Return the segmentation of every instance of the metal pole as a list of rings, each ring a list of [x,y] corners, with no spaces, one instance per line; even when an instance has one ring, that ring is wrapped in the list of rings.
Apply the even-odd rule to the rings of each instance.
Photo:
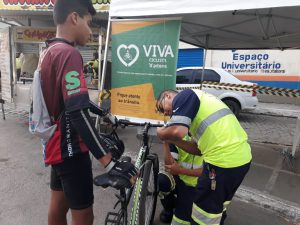
[[[107,59],[108,51],[108,47],[110,35],[110,24],[111,22],[110,17],[109,15],[108,22],[107,31],[105,47],[104,58],[103,63],[103,67],[101,77],[100,89],[98,88],[99,93],[98,94],[98,105],[100,108],[101,104],[101,101],[99,101],[99,96],[102,91],[104,87],[105,77],[106,73]],[[99,116],[97,114],[95,125],[96,129],[98,129],[100,133],[100,125],[99,119],[100,120]],[[98,79],[99,81],[100,79],[100,74],[99,72]],[[101,62],[101,58],[98,59],[100,59],[99,62]],[[102,45],[102,43],[101,42],[101,47]],[[98,40],[100,41],[100,39]],[[102,41],[102,38],[101,40]],[[100,50],[101,52],[101,49]]]
[[[98,49],[98,82],[97,86],[98,92],[97,102],[99,107],[101,106],[101,102],[99,101],[100,85],[101,84],[100,81],[101,66],[102,50],[102,36],[100,31],[99,36],[98,42],[99,40]],[[99,127],[100,121],[99,123],[100,119],[98,115],[97,114],[95,125],[96,129],[100,131],[100,125]]]
[[[206,35],[205,42],[205,47],[204,51],[203,64],[201,78],[200,90],[202,90],[204,75],[206,60],[207,55],[207,51],[208,45],[209,35]]]
[[[106,72],[107,64],[108,49],[110,34],[111,19],[109,15],[108,22],[107,31],[105,47],[104,57],[103,64],[103,68],[102,73],[101,80],[100,93],[103,90],[104,86]]]
[[[300,138],[300,114],[297,119],[296,127],[294,136],[293,140],[292,153],[292,157],[295,157],[296,149],[299,144]]]
[[[102,51],[102,36],[100,31],[99,35],[99,39],[98,54],[98,82],[97,87],[98,91],[99,91],[101,83],[100,81],[101,67]],[[99,100],[98,103],[99,105]]]

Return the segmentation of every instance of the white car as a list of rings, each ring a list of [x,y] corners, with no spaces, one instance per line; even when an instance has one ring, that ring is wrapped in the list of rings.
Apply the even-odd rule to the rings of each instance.
[[[257,96],[254,88],[247,89],[243,88],[223,86],[228,89],[229,87],[235,89],[240,89],[238,90],[234,90],[218,89],[219,85],[203,84],[202,90],[203,90],[218,97],[220,99],[231,109],[236,116],[238,116],[241,110],[253,110],[257,106],[258,102]],[[176,88],[180,90],[186,88],[191,88],[191,89],[200,87],[202,71],[202,67],[185,67],[177,69],[176,84]],[[224,83],[228,83],[238,85],[256,86],[256,84],[249,82],[240,80],[228,72],[220,68],[216,68],[206,67],[204,73],[203,81],[211,82]]]

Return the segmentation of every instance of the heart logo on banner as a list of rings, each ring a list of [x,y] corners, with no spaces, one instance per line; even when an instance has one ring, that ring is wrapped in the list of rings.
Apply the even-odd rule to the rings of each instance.
[[[132,66],[137,60],[139,56],[139,50],[137,46],[133,44],[128,45],[122,44],[118,47],[117,52],[118,57],[122,64],[128,67]],[[125,49],[125,53],[122,58],[120,51],[123,49]],[[132,55],[130,53],[132,49],[135,50],[135,55],[133,58]]]

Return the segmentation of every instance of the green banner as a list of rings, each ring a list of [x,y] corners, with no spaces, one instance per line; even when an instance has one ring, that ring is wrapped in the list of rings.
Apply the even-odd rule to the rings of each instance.
[[[176,70],[178,54],[178,47],[180,31],[180,20],[172,20],[157,19],[153,20],[149,20],[113,21],[112,26],[112,113],[117,115],[154,120],[163,120],[163,116],[158,114],[155,109],[155,102],[160,92],[166,89],[175,89],[176,83]]]

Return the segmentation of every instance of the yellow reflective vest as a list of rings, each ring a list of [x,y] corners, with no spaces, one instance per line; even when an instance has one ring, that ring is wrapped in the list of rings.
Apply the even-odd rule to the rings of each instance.
[[[198,169],[202,168],[203,161],[203,157],[201,156],[191,155],[193,154],[188,153],[176,146],[176,147],[178,151],[178,156],[177,163],[182,167],[188,169]],[[195,187],[197,184],[198,177],[185,175],[183,174],[179,174],[179,178],[187,185],[190,186]],[[186,140],[191,140],[191,139],[188,135],[183,139]]]
[[[224,168],[232,168],[240,166],[250,162],[252,158],[250,145],[247,143],[248,138],[246,133],[228,107],[220,100],[214,96],[199,90],[194,90],[200,101],[200,107],[194,119],[191,121],[190,132],[193,138],[197,143],[200,150],[203,156],[204,161],[213,165]]]

